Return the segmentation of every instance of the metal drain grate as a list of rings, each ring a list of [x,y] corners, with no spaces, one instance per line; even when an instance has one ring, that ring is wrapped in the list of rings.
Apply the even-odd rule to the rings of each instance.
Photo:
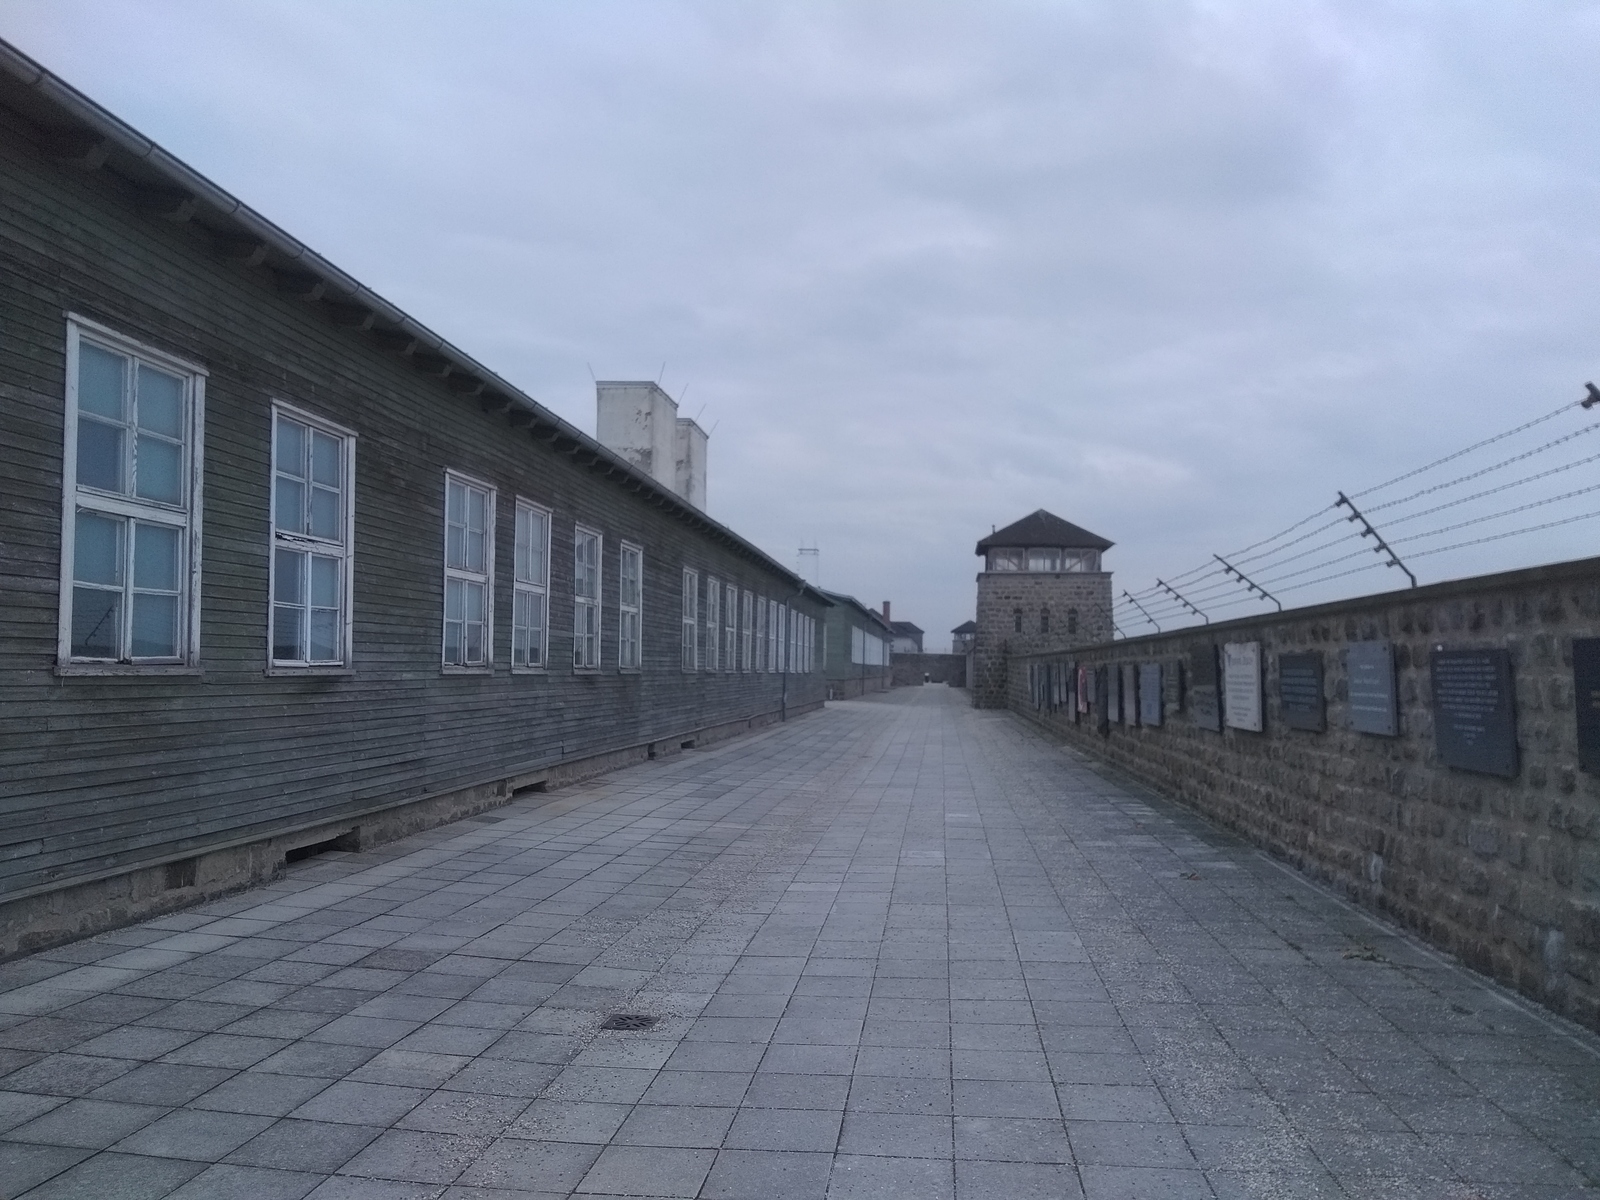
[[[628,1013],[614,1013],[607,1018],[600,1027],[604,1030],[637,1031],[652,1028],[660,1018],[651,1015]]]

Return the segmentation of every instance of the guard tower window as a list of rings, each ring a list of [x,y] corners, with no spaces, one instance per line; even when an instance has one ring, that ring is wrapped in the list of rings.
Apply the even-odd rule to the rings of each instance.
[[[1014,610],[1014,632],[1019,633],[1023,632],[1023,610],[1019,608]]]
[[[1067,612],[1067,634],[1072,635],[1078,633],[1078,612],[1076,608],[1069,608]]]
[[[1048,633],[1050,630],[1050,611],[1047,606],[1041,608],[1040,614],[1039,633]]]

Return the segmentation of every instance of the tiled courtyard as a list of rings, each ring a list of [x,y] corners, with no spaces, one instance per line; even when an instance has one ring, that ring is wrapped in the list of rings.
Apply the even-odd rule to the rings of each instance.
[[[776,1200],[1274,1197],[1561,1198],[1600,1193],[1600,1041],[1553,1021],[1374,924],[1191,815],[1119,786],[1008,715],[972,712],[961,693],[933,687],[839,705],[752,738],[648,764],[365,853],[310,859],[270,886],[0,967],[0,1196],[287,1200],[649,1196]],[[659,1016],[648,1031],[601,1031],[615,1011]]]

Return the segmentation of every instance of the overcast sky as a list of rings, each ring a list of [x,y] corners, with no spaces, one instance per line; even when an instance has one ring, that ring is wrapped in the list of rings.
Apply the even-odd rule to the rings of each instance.
[[[0,34],[420,320],[585,429],[595,427],[592,378],[656,378],[710,429],[709,511],[791,566],[801,543],[820,545],[822,582],[925,627],[933,650],[972,612],[977,538],[1042,506],[1111,539],[1115,589],[1139,590],[1260,539],[1334,500],[1577,398],[1600,367],[1600,7],[1565,3],[1198,2],[918,3],[290,2],[0,0]],[[1422,582],[1593,553],[1600,519],[1417,560]],[[1296,593],[1297,602],[1404,582],[1381,568]],[[1505,506],[1600,482],[1592,466],[1510,493]],[[1459,535],[1600,509],[1593,495]],[[1539,427],[1552,438],[1586,424],[1577,411]]]

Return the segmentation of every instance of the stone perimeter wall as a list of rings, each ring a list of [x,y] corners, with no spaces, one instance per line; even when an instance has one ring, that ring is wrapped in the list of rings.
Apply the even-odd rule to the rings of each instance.
[[[1360,903],[1397,921],[1472,967],[1592,1029],[1600,1029],[1600,778],[1578,769],[1572,639],[1600,636],[1600,559],[1587,559],[1071,650],[1012,657],[1007,674],[1008,707],[1180,802],[1186,803]],[[1513,665],[1519,769],[1509,780],[1446,767],[1435,750],[1428,654],[1437,649],[1507,648]],[[1163,724],[1157,727],[1102,726],[1098,710],[1084,715],[1033,700],[1029,666],[1078,664],[1097,667],[1151,662],[1183,667],[1184,689],[1165,688]],[[1192,658],[1206,646],[1258,640],[1263,658],[1263,733],[1206,730],[1192,720],[1187,692]],[[1395,738],[1358,733],[1349,729],[1346,648],[1354,641],[1388,640],[1394,648],[1401,733]],[[1327,719],[1323,734],[1286,728],[1277,708],[1279,654],[1322,651]]]
[[[960,688],[966,686],[967,655],[926,653],[916,654],[896,654],[891,659],[892,687],[919,686],[926,682],[941,683]]]

